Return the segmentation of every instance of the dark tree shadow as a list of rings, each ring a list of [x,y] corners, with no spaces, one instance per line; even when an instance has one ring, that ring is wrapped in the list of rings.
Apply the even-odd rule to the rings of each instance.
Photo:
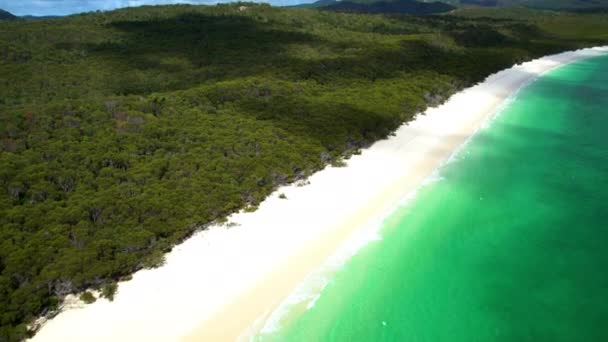
[[[118,94],[143,93],[183,89],[209,81],[218,80],[226,80],[264,73],[293,65],[294,61],[284,55],[289,44],[302,43],[310,43],[320,40],[313,35],[292,31],[274,29],[245,16],[229,15],[221,15],[215,16],[196,13],[185,13],[175,17],[140,21],[118,21],[107,24],[108,28],[118,30],[124,34],[124,40],[91,44],[86,47],[90,53],[100,57],[125,71],[126,82],[116,82],[133,88],[119,89]],[[137,81],[129,78],[134,70],[150,74],[167,74],[171,81],[156,88],[138,88]],[[172,79],[179,76],[179,80]]]

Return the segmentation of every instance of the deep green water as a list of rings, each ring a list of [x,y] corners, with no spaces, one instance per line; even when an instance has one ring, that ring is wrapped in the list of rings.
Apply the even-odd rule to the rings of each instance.
[[[479,132],[450,163],[440,169],[441,180],[421,188],[414,200],[400,208],[384,222],[379,241],[370,242],[333,275],[314,307],[283,324],[278,331],[260,336],[260,340],[301,341],[608,341],[608,57],[596,57],[554,70],[526,88],[484,129]]]

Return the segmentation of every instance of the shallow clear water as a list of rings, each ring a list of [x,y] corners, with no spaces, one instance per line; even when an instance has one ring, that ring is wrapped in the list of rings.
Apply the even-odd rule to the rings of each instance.
[[[608,55],[577,62],[548,73],[526,88],[484,129],[479,132],[450,163],[440,169],[441,180],[419,189],[415,200],[400,208],[385,220],[381,232],[382,240],[370,242],[333,275],[313,307],[292,317],[276,331],[258,336],[263,341],[608,341]]]

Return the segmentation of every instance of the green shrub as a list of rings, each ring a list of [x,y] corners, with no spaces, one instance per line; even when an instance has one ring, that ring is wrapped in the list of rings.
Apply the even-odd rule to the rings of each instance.
[[[85,291],[79,296],[80,300],[87,304],[89,304],[94,303],[97,299],[91,292],[87,291]]]
[[[118,288],[118,285],[114,282],[106,284],[102,287],[101,291],[101,295],[111,301],[113,301],[113,300]]]

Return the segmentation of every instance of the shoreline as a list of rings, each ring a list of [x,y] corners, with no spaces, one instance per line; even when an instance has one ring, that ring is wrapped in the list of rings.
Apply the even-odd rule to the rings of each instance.
[[[498,111],[502,104],[520,89],[551,69],[574,61],[608,52],[606,47],[585,49],[548,56],[495,73],[479,84],[455,94],[443,105],[428,110],[414,120],[401,126],[390,138],[378,142],[349,159],[345,168],[328,167],[312,175],[307,186],[290,185],[280,188],[262,202],[256,212],[234,214],[228,218],[234,227],[215,226],[194,235],[167,254],[164,267],[136,272],[131,281],[121,282],[113,303],[101,298],[91,305],[74,304],[47,322],[33,339],[41,341],[60,340],[64,341],[149,340],[221,341],[242,338],[252,333],[252,326],[277,308],[305,278],[326,262],[350,237],[371,221],[380,219],[406,196],[414,191]],[[278,198],[282,192],[288,199]]]

